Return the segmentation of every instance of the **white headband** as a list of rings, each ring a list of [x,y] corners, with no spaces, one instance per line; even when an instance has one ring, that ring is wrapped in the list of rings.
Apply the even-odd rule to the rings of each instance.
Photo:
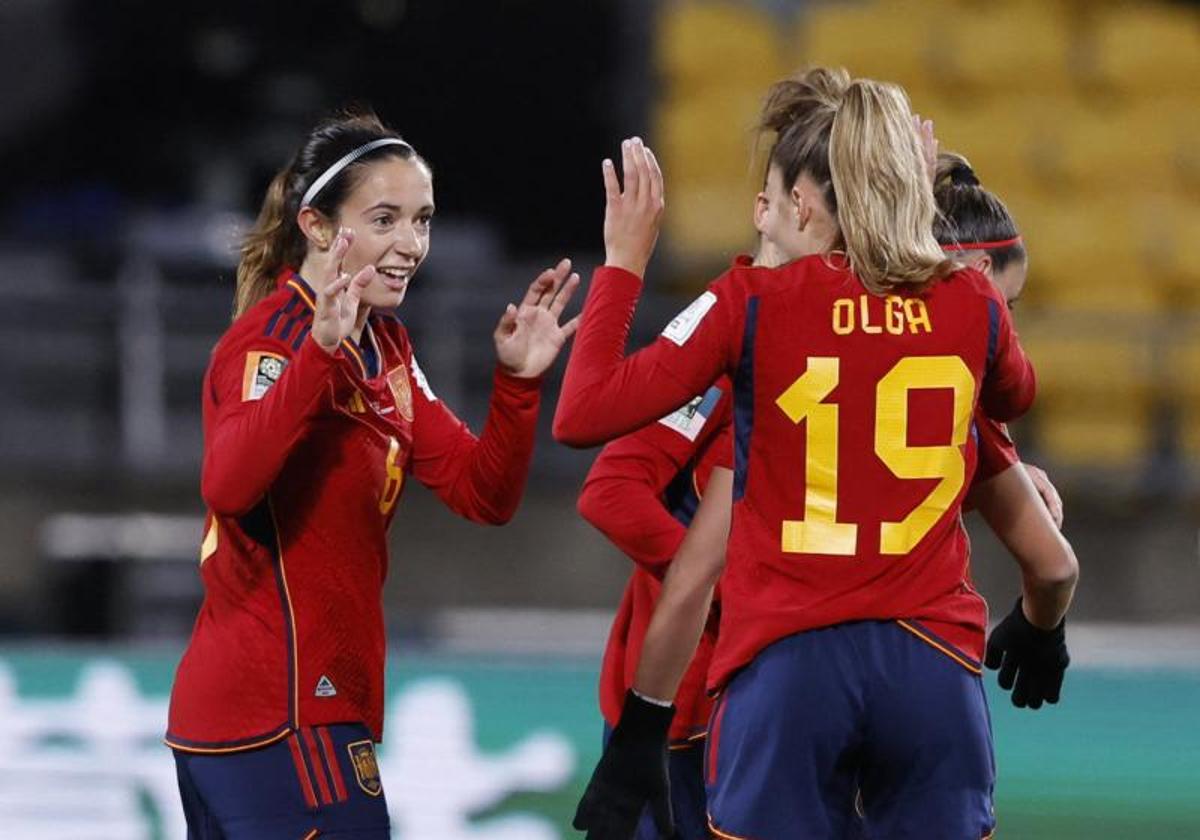
[[[303,196],[300,204],[301,208],[309,206],[321,190],[347,166],[364,155],[380,147],[391,145],[403,146],[411,150],[411,146],[401,139],[388,137],[375,140],[367,143],[357,148],[345,155],[333,164],[311,184]]]

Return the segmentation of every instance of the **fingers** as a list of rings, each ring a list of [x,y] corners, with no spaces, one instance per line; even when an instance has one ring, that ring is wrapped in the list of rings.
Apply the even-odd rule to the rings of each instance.
[[[999,668],[1002,663],[1003,657],[1003,648],[989,641],[986,648],[984,664],[988,669],[995,670]]]
[[[1065,675],[1065,670],[1056,670],[1051,675],[1047,682],[1044,691],[1045,701],[1050,704],[1057,704],[1060,699],[1062,687]]]
[[[671,799],[668,792],[664,791],[650,799],[652,817],[660,835],[664,837],[671,837],[674,833],[674,828]]]
[[[1011,654],[1005,657],[1005,660],[999,671],[998,678],[998,683],[1001,688],[1005,690],[1009,690],[1013,688],[1018,669],[1018,665],[1016,657]]]
[[[348,273],[342,272],[335,279],[325,285],[319,294],[319,300],[323,299],[328,302],[332,302],[336,300],[340,294],[348,289],[353,278]]]
[[[550,313],[554,316],[556,321],[562,313],[581,283],[580,276],[576,273],[572,273],[560,287],[557,291],[554,297],[550,302],[548,308]]]
[[[1011,699],[1014,706],[1021,708],[1028,706],[1035,708],[1040,707],[1041,701],[1037,691],[1031,668],[1020,668],[1013,689]]]
[[[343,262],[345,255],[354,241],[354,235],[353,230],[347,227],[341,227],[336,234],[331,251],[331,264],[334,268],[336,275],[339,279],[343,272]]]
[[[579,326],[582,315],[577,315],[562,326],[561,333],[564,341],[572,337],[576,332]]]
[[[650,148],[646,146],[645,150],[649,167],[650,191],[650,196],[656,210],[660,208],[664,202],[664,181],[662,171],[656,157]]]
[[[373,265],[368,264],[358,271],[349,281],[346,293],[346,298],[350,305],[351,311],[356,313],[362,294],[374,279],[377,271]]]
[[[604,185],[606,201],[610,203],[614,202],[620,198],[620,187],[612,160],[606,158],[602,163],[602,174]]]
[[[494,337],[498,340],[506,338],[516,330],[518,319],[518,310],[516,306],[511,303],[509,303],[501,317],[494,332]]]
[[[633,139],[626,139],[622,144],[622,159],[624,186],[623,196],[636,204],[641,188],[641,175],[638,165],[637,156],[635,152]]]

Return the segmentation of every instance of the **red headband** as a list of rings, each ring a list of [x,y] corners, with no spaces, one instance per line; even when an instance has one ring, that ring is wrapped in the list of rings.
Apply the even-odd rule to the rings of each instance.
[[[1022,242],[1022,237],[1019,235],[1009,239],[987,242],[977,242],[942,244],[941,248],[946,251],[990,250],[1012,246]]]

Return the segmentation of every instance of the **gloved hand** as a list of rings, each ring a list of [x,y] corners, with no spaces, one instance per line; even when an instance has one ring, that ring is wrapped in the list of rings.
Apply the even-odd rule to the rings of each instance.
[[[628,690],[620,718],[578,806],[572,826],[586,833],[587,840],[630,840],[633,836],[647,803],[660,835],[669,837],[674,835],[668,772],[668,734],[675,707],[655,705]]]
[[[1012,701],[1015,706],[1039,709],[1043,702],[1058,703],[1065,670],[1071,662],[1065,640],[1065,619],[1053,630],[1044,630],[1031,624],[1023,613],[1022,601],[1019,597],[1014,608],[992,632],[987,641],[985,663],[990,670],[999,668],[998,683],[1003,690],[1012,689]]]

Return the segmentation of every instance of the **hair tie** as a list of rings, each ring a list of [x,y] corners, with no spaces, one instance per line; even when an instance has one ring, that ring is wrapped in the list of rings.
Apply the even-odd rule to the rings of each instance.
[[[1019,235],[1009,239],[986,242],[974,242],[942,244],[941,248],[945,251],[992,250],[1011,246],[1022,243],[1022,237]]]
[[[362,145],[345,155],[325,170],[309,187],[302,197],[300,205],[301,208],[309,206],[321,190],[347,166],[366,154],[378,148],[390,145],[398,145],[412,150],[410,144],[398,138],[390,137],[375,140]]]

